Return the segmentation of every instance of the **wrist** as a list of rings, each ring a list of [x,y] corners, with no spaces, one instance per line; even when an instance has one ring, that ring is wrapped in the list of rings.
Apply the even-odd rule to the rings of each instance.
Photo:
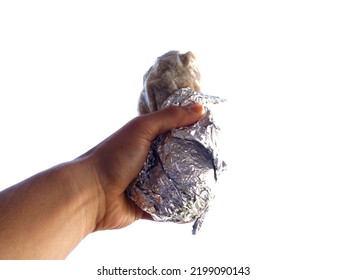
[[[78,203],[83,210],[83,214],[85,223],[85,236],[94,231],[99,223],[102,219],[104,215],[105,211],[105,195],[101,184],[99,180],[97,169],[95,162],[92,156],[88,155],[88,156],[77,159],[71,162],[71,166],[68,166],[67,169],[70,170],[72,180],[77,191],[76,199],[80,200]]]

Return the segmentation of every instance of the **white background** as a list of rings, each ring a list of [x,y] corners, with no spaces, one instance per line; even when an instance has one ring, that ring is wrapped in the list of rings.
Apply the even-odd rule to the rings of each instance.
[[[251,266],[251,276],[235,279],[346,279],[347,244],[346,239],[347,135],[346,131],[347,57],[347,10],[342,1],[54,1],[0,1],[0,190],[51,166],[75,158],[108,136],[136,115],[137,99],[142,88],[142,76],[158,56],[170,50],[194,51],[198,57],[204,82],[202,90],[206,93],[225,97],[229,100],[221,111],[226,122],[222,130],[227,136],[223,143],[228,169],[218,186],[216,199],[199,235],[191,236],[191,225],[177,225],[140,221],[123,230],[99,232],[89,235],[64,262],[0,262],[0,279],[22,276],[57,279],[75,275],[75,279],[101,279],[96,273],[97,268],[120,266],[128,268],[151,266],[188,269],[192,266]],[[194,279],[192,275],[180,279]],[[116,279],[133,279],[125,276]],[[228,276],[215,279],[232,279]],[[136,277],[143,280],[151,277]]]

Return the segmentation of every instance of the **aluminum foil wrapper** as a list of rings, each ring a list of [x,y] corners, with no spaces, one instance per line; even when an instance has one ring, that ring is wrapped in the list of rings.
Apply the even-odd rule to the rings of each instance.
[[[184,106],[194,103],[201,103],[204,108],[204,113],[201,119],[191,126],[175,129],[156,138],[152,144],[149,154],[143,168],[134,182],[127,190],[128,196],[142,209],[150,214],[155,221],[183,223],[196,221],[193,226],[194,235],[200,228],[211,201],[214,197],[214,191],[217,180],[221,172],[225,170],[226,165],[218,153],[218,133],[220,129],[214,120],[211,107],[225,100],[212,96],[206,95],[189,88],[184,88],[177,91],[164,102],[161,109],[171,106]]]

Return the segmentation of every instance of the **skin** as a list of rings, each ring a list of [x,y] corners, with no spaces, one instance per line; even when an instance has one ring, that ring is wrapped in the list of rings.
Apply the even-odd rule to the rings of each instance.
[[[141,218],[150,218],[148,214],[139,209],[125,194],[126,187],[134,180],[141,169],[146,158],[152,141],[160,134],[177,127],[189,125],[197,121],[202,116],[202,106],[198,104],[186,107],[173,107],[135,118],[109,137],[88,152],[76,159],[56,166],[44,171],[0,192],[0,259],[64,259],[78,244],[81,240],[94,231],[109,229],[120,229]]]

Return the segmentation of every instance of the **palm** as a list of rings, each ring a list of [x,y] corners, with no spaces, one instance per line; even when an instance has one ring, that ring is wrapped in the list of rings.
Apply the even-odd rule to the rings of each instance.
[[[103,202],[99,210],[104,213],[103,217],[97,225],[96,230],[103,229],[120,228],[124,227],[141,218],[150,218],[149,214],[145,213],[130,200],[125,193],[126,189],[139,173],[146,159],[151,144],[155,137],[173,128],[188,125],[198,120],[202,112],[202,107],[198,104],[193,112],[188,108],[169,108],[161,111],[136,118],[130,122],[107,139],[94,148],[92,152],[98,176],[98,180],[102,188],[101,194]]]

